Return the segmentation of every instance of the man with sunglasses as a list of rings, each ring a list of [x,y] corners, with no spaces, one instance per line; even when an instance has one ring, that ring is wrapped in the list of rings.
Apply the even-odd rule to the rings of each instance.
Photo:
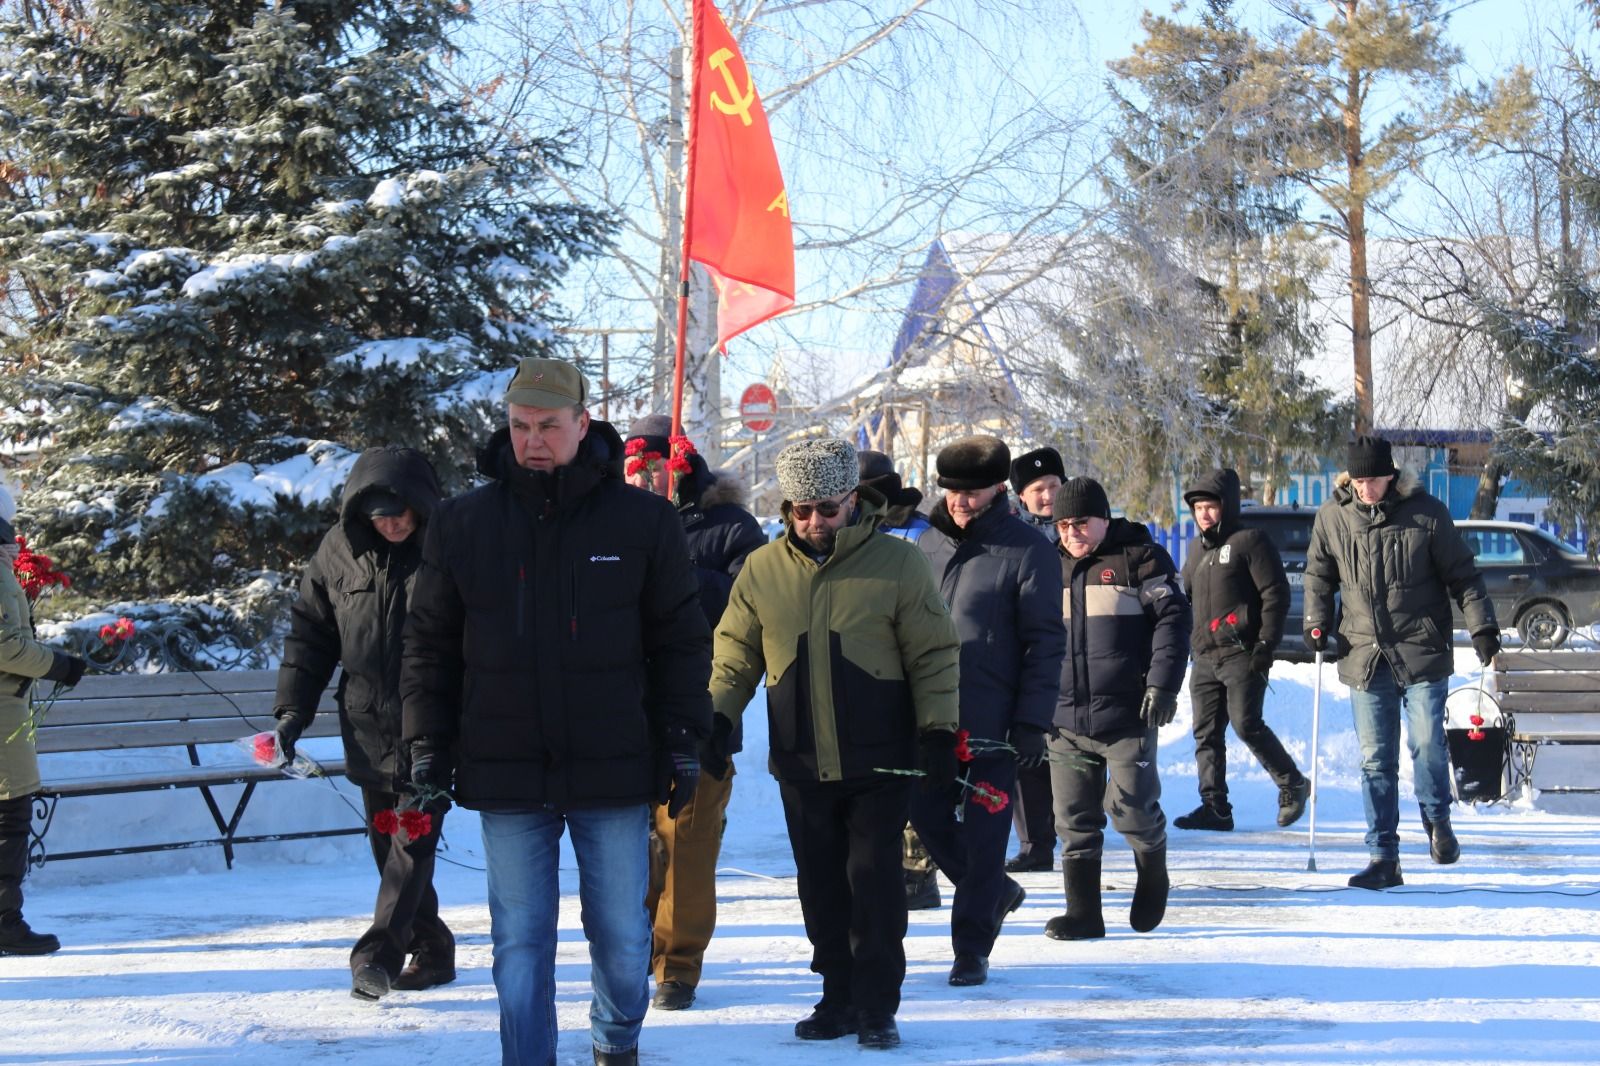
[[[902,884],[900,844],[912,787],[906,772],[921,768],[928,787],[947,791],[956,779],[958,648],[956,633],[927,563],[915,544],[878,532],[885,499],[871,488],[860,487],[856,450],[843,439],[813,439],[790,445],[777,456],[776,475],[784,500],[785,535],[750,554],[736,580],[716,632],[711,691],[716,716],[705,759],[708,771],[719,774],[728,761],[732,731],[765,674],[771,770],[777,778],[796,864],[801,907],[823,993],[813,1013],[795,1025],[800,1040],[832,1040],[855,1032],[862,1047],[889,1048],[900,1043],[895,1018],[905,971],[906,900]]]
[[[934,531],[917,542],[930,563],[952,615],[961,644],[960,725],[969,733],[968,785],[948,793],[921,792],[912,802],[912,822],[932,857],[956,887],[950,928],[954,960],[947,981],[956,986],[980,985],[987,981],[989,955],[1006,915],[1019,908],[1027,893],[1003,871],[1011,818],[970,787],[984,781],[1004,796],[1014,787],[1019,765],[1036,768],[1046,763],[1046,731],[1051,728],[1065,647],[1059,565],[1050,543],[1011,511],[1004,483],[1010,470],[1009,448],[995,436],[975,436],[956,441],[939,452],[935,463],[944,495],[929,514]]]
[[[1096,939],[1106,935],[1101,902],[1102,853],[1107,815],[1134,852],[1137,876],[1129,923],[1138,933],[1155,929],[1164,917],[1169,885],[1166,863],[1166,820],[1159,803],[1160,785],[1156,761],[1158,729],[1173,719],[1189,656],[1191,609],[1172,561],[1143,525],[1112,516],[1104,488],[1092,478],[1078,477],[1064,482],[1055,499],[1064,592],[1062,604],[1069,650],[1062,664],[1060,690],[1049,747],[1058,832],[1064,838],[1063,865],[1067,912],[1048,921],[1045,935],[1058,940]]]

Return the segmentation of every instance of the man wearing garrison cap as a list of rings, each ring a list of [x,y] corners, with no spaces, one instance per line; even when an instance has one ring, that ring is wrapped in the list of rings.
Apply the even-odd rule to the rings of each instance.
[[[1349,687],[1360,751],[1370,865],[1349,879],[1350,886],[1380,891],[1403,883],[1399,859],[1398,753],[1403,712],[1414,769],[1413,784],[1434,863],[1452,864],[1461,852],[1450,823],[1451,785],[1443,717],[1448,681],[1454,669],[1452,603],[1459,607],[1480,662],[1487,666],[1500,648],[1498,624],[1473,554],[1456,528],[1447,507],[1395,467],[1389,442],[1378,436],[1359,436],[1349,445],[1347,470],[1338,476],[1332,496],[1318,509],[1306,555],[1304,621],[1306,646],[1324,651],[1336,629],[1339,676]],[[1335,625],[1335,594],[1340,596],[1341,612]]]
[[[1059,563],[1049,542],[1010,511],[1005,482],[1011,466],[1008,447],[995,436],[973,436],[952,443],[937,454],[938,483],[945,492],[928,517],[935,530],[919,540],[952,615],[960,643],[960,726],[969,734],[966,784],[954,792],[921,791],[912,801],[912,822],[934,860],[956,887],[950,927],[954,960],[947,980],[954,986],[986,983],[989,956],[1005,916],[1020,907],[1026,892],[1003,871],[1011,820],[1002,811],[1020,766],[1036,767],[1046,763],[1046,732],[1051,728],[1065,647]]]
[[[771,770],[777,778],[796,864],[801,907],[823,993],[813,1012],[794,1027],[800,1040],[833,1040],[854,1032],[863,1047],[887,1048],[900,1042],[895,1020],[906,966],[903,939],[908,923],[899,849],[913,785],[897,771],[923,770],[928,787],[950,789],[958,771],[953,737],[958,717],[958,649],[956,633],[927,564],[915,545],[877,531],[884,504],[876,492],[856,490],[860,477],[856,450],[843,439],[810,439],[785,447],[775,462],[786,532],[752,553],[735,581],[716,633],[711,691],[716,717],[706,767],[719,774],[728,757],[731,732],[765,674]]]

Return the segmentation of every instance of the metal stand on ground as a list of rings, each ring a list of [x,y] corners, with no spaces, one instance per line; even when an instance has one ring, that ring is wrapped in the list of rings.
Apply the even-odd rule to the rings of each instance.
[[[1319,649],[1314,654],[1315,666],[1315,685],[1313,693],[1313,715],[1310,754],[1310,785],[1308,802],[1310,807],[1309,822],[1309,848],[1307,872],[1316,872],[1315,849],[1315,833],[1318,769],[1318,752],[1322,683],[1323,651]],[[1312,629],[1313,639],[1321,638],[1321,630]]]

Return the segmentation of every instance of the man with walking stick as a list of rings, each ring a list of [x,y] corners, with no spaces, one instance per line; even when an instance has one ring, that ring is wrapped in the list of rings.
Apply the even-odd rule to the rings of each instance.
[[[1347,471],[1338,477],[1333,495],[1319,510],[1313,526],[1305,573],[1305,641],[1316,654],[1327,650],[1330,631],[1338,641],[1340,679],[1350,686],[1352,709],[1362,756],[1362,786],[1370,864],[1348,880],[1351,887],[1380,890],[1403,884],[1399,855],[1398,753],[1402,710],[1414,769],[1414,786],[1434,863],[1452,864],[1461,852],[1450,824],[1449,763],[1443,721],[1448,680],[1453,670],[1451,602],[1461,608],[1478,660],[1486,666],[1500,649],[1499,631],[1483,579],[1446,506],[1393,466],[1390,443],[1377,436],[1360,436],[1349,445]],[[1334,594],[1341,594],[1342,615],[1334,630]]]

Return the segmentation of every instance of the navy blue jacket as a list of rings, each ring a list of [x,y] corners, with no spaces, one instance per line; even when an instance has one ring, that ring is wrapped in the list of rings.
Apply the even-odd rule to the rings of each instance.
[[[1050,728],[1057,700],[1066,636],[1061,614],[1061,576],[1054,552],[1045,538],[1012,513],[1003,497],[964,529],[956,526],[942,500],[928,516],[933,528],[916,541],[928,559],[956,627],[960,645],[960,725],[976,738],[1005,741],[1014,723],[1028,723],[1044,731]]]
[[[1178,575],[1168,553],[1153,541],[1145,526],[1116,517],[1099,546],[1083,559],[1075,559],[1059,548],[1064,589],[1063,607],[1068,637],[1068,653],[1063,663],[1054,724],[1073,733],[1098,739],[1114,739],[1144,730],[1139,708],[1147,685],[1176,693],[1182,688],[1190,647],[1191,607],[1178,584]]]

